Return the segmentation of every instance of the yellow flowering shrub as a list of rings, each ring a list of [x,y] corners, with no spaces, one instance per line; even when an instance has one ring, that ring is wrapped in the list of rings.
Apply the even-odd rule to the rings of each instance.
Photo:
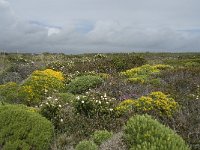
[[[47,70],[41,71],[37,70],[33,72],[27,80],[20,86],[19,91],[19,96],[22,101],[26,104],[30,106],[31,105],[39,105],[45,98],[46,97],[51,96],[53,93],[60,92],[64,89],[64,78],[62,73],[49,69],[45,69]]]
[[[147,112],[149,111],[153,111],[160,115],[164,115],[171,116],[176,109],[177,111],[178,105],[178,103],[172,98],[159,91],[155,92],[150,93],[148,96],[143,96],[140,98],[134,101],[134,105],[138,112],[139,111],[143,111]]]
[[[151,81],[153,82],[156,80],[152,78],[152,75],[157,74],[159,74],[161,70],[169,69],[173,69],[172,68],[170,65],[163,65],[165,64],[152,65],[154,66],[148,64],[138,67],[127,70],[125,72],[121,72],[121,74],[127,77],[129,81],[133,82],[134,83],[147,83]]]
[[[125,100],[120,103],[119,104],[115,109],[118,113],[119,114],[125,113],[126,112],[132,109],[134,102],[134,100],[130,99],[126,99],[128,100]]]
[[[125,113],[132,110],[132,111],[134,110],[137,112],[154,112],[159,115],[164,115],[171,116],[175,110],[176,111],[178,108],[178,103],[172,98],[159,91],[155,92],[153,92],[146,96],[143,96],[135,100],[129,99],[123,101],[115,108],[120,114]]]
[[[33,72],[32,76],[33,75],[34,76],[45,75],[51,77],[49,76],[56,78],[61,81],[64,81],[64,77],[62,73],[63,72],[58,71],[55,71],[51,69],[47,69],[43,71],[41,71],[37,70]]]

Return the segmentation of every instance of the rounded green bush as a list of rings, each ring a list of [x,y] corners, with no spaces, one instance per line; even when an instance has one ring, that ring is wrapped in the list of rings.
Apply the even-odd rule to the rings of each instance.
[[[49,149],[49,145],[52,139],[53,135],[53,127],[50,121],[43,117],[32,109],[22,105],[0,105],[0,148],[4,149],[5,150],[15,149],[26,150],[34,149],[41,150],[45,150]]]
[[[87,91],[90,88],[94,88],[99,85],[103,82],[103,79],[101,77],[97,76],[89,75],[84,75],[86,76],[81,76],[76,78],[69,83],[67,87],[68,91],[74,94],[80,94]]]
[[[130,118],[126,125],[124,129],[125,134],[124,135],[125,142],[126,142],[128,147],[132,150],[179,150],[177,149],[184,150],[189,150],[189,148],[185,143],[183,139],[172,130],[169,128],[161,124],[157,121],[153,119],[149,116],[148,115],[144,115],[140,116],[141,115],[137,115],[134,117]]]
[[[95,131],[93,135],[92,136],[93,141],[98,145],[99,145],[105,141],[112,137],[113,133],[106,130],[98,130],[100,131]]]
[[[86,140],[79,142],[80,143],[76,146],[75,150],[97,150],[98,148],[98,146],[92,141],[87,141]]]

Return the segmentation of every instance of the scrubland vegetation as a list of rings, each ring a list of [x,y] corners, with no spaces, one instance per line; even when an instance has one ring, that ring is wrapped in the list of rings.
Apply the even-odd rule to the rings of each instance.
[[[200,53],[141,53],[97,54],[71,55],[42,53],[44,54],[7,54],[1,53],[0,58],[0,149],[11,150],[41,150],[49,149],[56,150],[98,150],[174,150],[200,150]]]

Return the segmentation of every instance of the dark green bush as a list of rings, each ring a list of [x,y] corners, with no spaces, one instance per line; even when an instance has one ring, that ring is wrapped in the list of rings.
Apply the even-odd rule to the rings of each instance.
[[[81,141],[76,147],[75,150],[97,150],[98,148],[98,147],[93,141],[89,141],[83,140],[85,141]]]
[[[98,145],[99,145],[105,141],[112,137],[113,133],[106,130],[98,130],[97,132],[96,130],[92,136],[93,141]]]
[[[103,79],[102,78],[98,76],[87,75],[85,76],[81,76],[76,78],[69,83],[67,87],[68,91],[74,94],[80,94],[87,91],[90,88],[94,88],[101,84],[103,81]]]
[[[157,121],[153,119],[149,116],[148,115],[144,115],[140,116],[141,115],[137,115],[131,118],[130,118],[125,127],[124,130],[125,133],[124,138],[128,146],[132,150],[179,150],[189,150],[189,148],[185,143],[183,139],[172,130],[169,128],[161,124]]]
[[[0,148],[2,148],[6,150],[14,149],[27,150],[32,149],[43,150],[47,150],[52,139],[53,131],[53,127],[50,121],[39,115],[38,113],[34,112],[34,109],[31,109],[22,105],[0,105]]]

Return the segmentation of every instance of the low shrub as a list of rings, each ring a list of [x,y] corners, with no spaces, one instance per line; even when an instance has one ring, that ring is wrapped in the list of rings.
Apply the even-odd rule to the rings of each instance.
[[[64,78],[61,72],[54,71],[50,69],[47,69],[43,71],[37,71],[39,70],[34,71],[28,79],[20,86],[19,91],[19,97],[23,102],[25,104],[29,106],[33,106],[38,105],[44,100],[45,100],[45,97],[51,96],[53,93],[60,92],[64,89],[64,82],[63,84]]]
[[[153,65],[146,64],[148,65],[144,65],[140,67],[133,68],[129,70],[125,70],[127,71],[121,73],[121,74],[126,76],[130,82],[137,83],[149,83],[153,82],[151,83],[157,82],[155,83],[159,82],[154,80],[157,80],[153,78],[153,75],[159,74],[161,70],[173,69],[172,68],[172,67],[168,65],[159,64],[157,65],[151,66]]]
[[[124,128],[124,139],[131,150],[170,150],[168,149],[174,150],[178,149],[185,150],[189,150],[189,148],[185,143],[183,139],[172,130],[169,128],[161,124],[157,121],[153,119],[149,116],[148,115],[144,115],[140,116],[141,115],[137,115],[131,118],[130,118]]]
[[[88,92],[87,95],[85,95],[77,96],[76,100],[73,105],[74,105],[75,111],[80,114],[89,117],[99,117],[113,114],[114,109],[116,101],[116,99],[107,96],[106,93],[103,95],[98,93]]]
[[[92,140],[98,145],[99,145],[105,141],[112,137],[113,133],[106,130],[97,130],[99,131],[95,131],[92,136]]]
[[[143,96],[138,99],[134,101],[134,106],[137,112],[141,112],[139,111],[146,112],[154,112],[158,115],[163,116],[161,115],[171,116],[178,108],[178,103],[172,98],[159,91],[155,92],[150,93],[148,96]]]
[[[179,106],[177,102],[172,98],[159,91],[155,92],[153,92],[146,96],[143,96],[135,100],[131,99],[128,99],[121,102],[115,109],[118,113],[119,114],[127,113],[128,111],[132,111],[140,113],[149,113],[160,116],[168,116],[168,117],[172,116],[175,111],[177,111],[177,110]]]
[[[45,117],[49,120],[54,124],[55,128],[58,128],[61,122],[62,124],[63,120],[63,117],[62,112],[63,104],[58,98],[54,97],[47,97],[47,100],[40,104],[39,108],[41,109],[39,111],[41,115]]]
[[[0,108],[0,146],[1,148],[6,150],[15,149],[19,149],[26,150],[30,149],[45,150],[49,149],[50,143],[52,139],[53,133],[53,126],[50,121],[39,115],[38,113],[34,112],[34,109],[29,109],[28,107],[21,105],[1,105]]]
[[[69,83],[67,87],[68,91],[74,94],[80,94],[87,91],[88,89],[97,87],[98,86],[103,83],[103,79],[101,77],[97,76],[89,75],[85,75],[87,76],[81,76],[76,78]]]
[[[119,103],[117,107],[114,109],[118,112],[116,113],[120,115],[123,114],[129,112],[127,111],[132,111],[133,110],[134,102],[135,104],[134,100],[130,99],[126,99],[128,100],[125,100]]]
[[[82,141],[76,146],[75,150],[98,150],[98,146],[92,141],[88,141],[84,140],[85,141]]]
[[[19,85],[18,87],[17,83],[13,82],[8,82],[8,83],[1,85],[0,86],[0,99],[5,102],[10,103],[17,103],[18,101],[18,89]]]

